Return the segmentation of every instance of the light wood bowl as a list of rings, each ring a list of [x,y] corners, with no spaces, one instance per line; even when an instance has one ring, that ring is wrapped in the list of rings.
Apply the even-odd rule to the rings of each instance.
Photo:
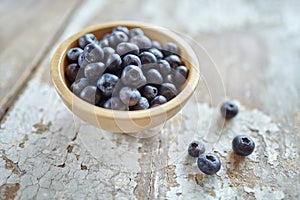
[[[186,103],[193,93],[198,83],[200,75],[197,57],[192,49],[183,39],[173,32],[163,28],[139,22],[120,21],[116,21],[93,26],[86,28],[70,37],[59,46],[54,55],[51,62],[51,75],[53,83],[58,93],[65,104],[73,113],[83,120],[95,126],[108,131],[124,133],[134,133],[146,130],[158,126],[175,115]],[[184,63],[189,70],[189,74],[186,82],[181,91],[176,97],[164,104],[147,110],[131,111],[122,111],[105,109],[88,103],[73,94],[69,87],[69,84],[65,75],[65,69],[67,66],[66,52],[71,48],[77,46],[77,41],[79,37],[86,33],[92,33],[99,39],[107,33],[111,32],[112,28],[119,25],[127,26],[129,29],[139,27],[143,29],[145,33],[150,39],[159,41],[163,44],[170,42],[177,44],[180,49],[180,55]]]

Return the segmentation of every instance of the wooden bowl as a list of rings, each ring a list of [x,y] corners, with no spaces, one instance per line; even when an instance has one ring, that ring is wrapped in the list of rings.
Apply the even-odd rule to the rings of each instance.
[[[186,103],[193,93],[198,83],[200,75],[199,71],[197,58],[194,52],[188,44],[183,39],[173,32],[163,28],[139,22],[118,21],[116,22],[110,22],[86,28],[65,40],[56,51],[51,62],[51,75],[53,83],[58,93],[65,104],[72,112],[83,120],[95,126],[108,131],[130,133],[138,132],[158,126],[176,114]],[[69,87],[69,84],[65,75],[65,69],[68,65],[66,55],[68,50],[73,47],[77,46],[78,39],[85,33],[92,33],[99,39],[107,33],[111,32],[112,28],[119,25],[127,26],[129,29],[139,27],[143,29],[145,34],[152,40],[156,40],[164,44],[168,42],[174,42],[180,49],[180,55],[185,65],[189,70],[189,74],[185,84],[182,90],[176,97],[164,104],[156,107],[145,110],[133,111],[122,111],[105,109],[88,103],[73,94]]]

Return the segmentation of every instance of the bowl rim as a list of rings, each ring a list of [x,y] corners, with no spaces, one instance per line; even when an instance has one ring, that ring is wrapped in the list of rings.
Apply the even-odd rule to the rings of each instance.
[[[196,54],[187,42],[174,32],[166,28],[138,21],[111,21],[104,23],[98,24],[87,27],[69,37],[61,43],[53,55],[50,66],[50,72],[53,83],[57,91],[63,100],[69,103],[78,110],[83,110],[86,112],[110,119],[127,119],[129,118],[133,120],[143,118],[146,116],[155,116],[170,112],[179,106],[183,106],[184,104],[193,93],[198,84],[200,77],[199,63]],[[173,39],[180,47],[178,48],[184,48],[184,51],[189,52],[189,61],[190,65],[188,78],[183,89],[179,92],[177,96],[164,104],[144,110],[130,111],[112,110],[93,105],[79,98],[72,92],[64,81],[64,61],[64,57],[70,45],[81,36],[86,33],[94,32],[100,29],[111,28],[119,25],[124,26],[132,26],[139,27],[143,29],[151,29],[157,32]]]

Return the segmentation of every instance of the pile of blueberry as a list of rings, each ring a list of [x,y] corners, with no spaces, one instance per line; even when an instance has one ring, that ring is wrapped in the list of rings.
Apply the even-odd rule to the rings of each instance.
[[[137,28],[129,29],[123,26],[118,26],[113,28],[111,33],[107,33],[104,37],[99,40],[94,34],[90,33],[82,35],[78,41],[78,47],[71,48],[67,53],[68,65],[65,70],[66,76],[71,86],[70,88],[74,94],[91,104],[109,109],[120,110],[143,110],[163,104],[175,97],[180,91],[188,76],[189,71],[182,61],[179,55],[179,49],[176,44],[169,42],[163,45],[157,41],[152,40],[146,36],[141,28]]]
[[[188,154],[193,157],[197,157],[197,165],[200,170],[204,173],[208,175],[212,175],[216,173],[220,170],[221,166],[221,162],[217,155],[216,155],[212,153],[205,153],[205,147],[203,143],[200,141],[196,140],[192,142],[191,142],[188,148]],[[255,145],[254,141],[248,136],[244,135],[237,135],[232,141],[232,148],[234,152],[235,153],[240,156],[248,156],[254,151]],[[223,117],[228,120],[231,119],[236,116],[238,112],[238,108],[236,104],[230,101],[227,101],[222,105],[220,110]]]

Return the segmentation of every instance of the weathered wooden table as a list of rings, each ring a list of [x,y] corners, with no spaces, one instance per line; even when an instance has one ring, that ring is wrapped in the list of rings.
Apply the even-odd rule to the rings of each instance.
[[[299,166],[300,124],[300,22],[300,1],[157,1],[139,1],[105,0],[97,1],[65,0],[17,1],[1,0],[0,5],[0,41],[1,45],[0,56],[0,115],[1,119],[0,134],[1,159],[0,164],[0,199],[197,199],[300,199],[300,177]],[[63,104],[50,81],[49,64],[54,51],[62,41],[82,28],[91,25],[112,20],[138,20],[170,28],[187,39],[196,51],[201,65],[202,78],[195,94],[181,112],[162,126],[136,135],[115,134],[97,129],[78,119]],[[214,152],[220,156],[222,163],[222,169],[214,176],[203,175],[198,169],[195,160],[187,156],[187,146],[192,139],[202,139],[205,143],[208,151]],[[238,134],[248,134],[256,141],[256,151],[244,160],[232,154],[231,139]],[[219,106],[226,99],[232,99],[239,103],[240,112],[236,118],[229,122],[224,123],[219,113]]]

